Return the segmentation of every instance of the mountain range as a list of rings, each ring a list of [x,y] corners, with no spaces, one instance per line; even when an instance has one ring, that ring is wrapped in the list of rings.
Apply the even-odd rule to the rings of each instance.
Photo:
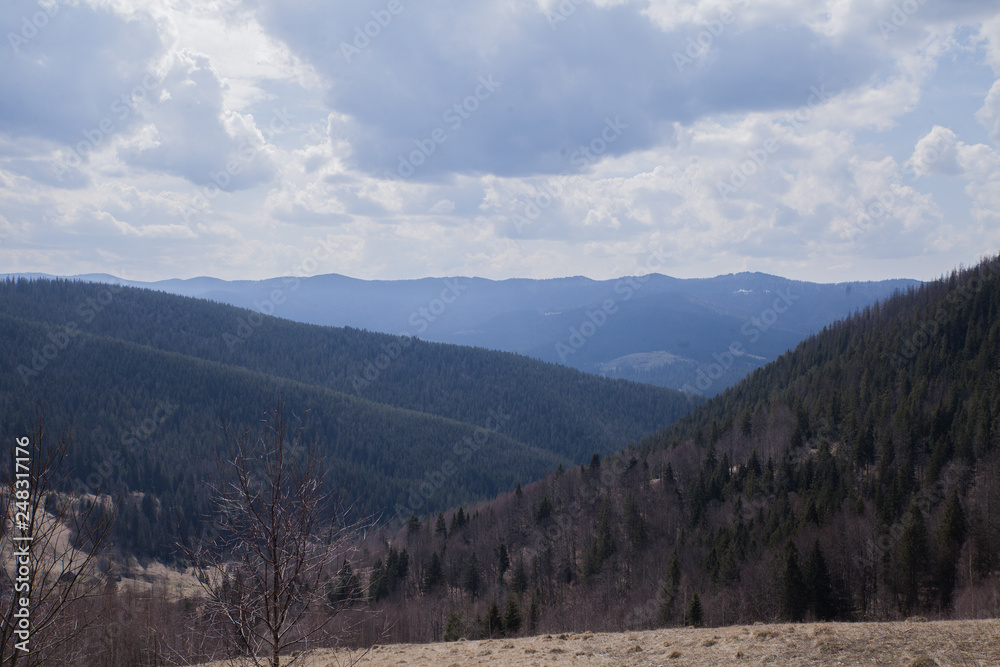
[[[227,281],[211,278],[178,279],[144,283],[103,275],[78,276],[74,279],[125,284],[225,303],[301,322],[418,337],[424,340],[508,351],[610,377],[629,379],[708,396],[717,394],[825,326],[890,295],[921,284],[913,280],[817,284],[758,273],[738,273],[704,279],[679,279],[657,274],[598,281],[582,277],[541,280],[517,279],[497,281],[478,278],[454,277],[391,281],[365,281],[334,274],[309,277],[283,277],[258,281]]]
[[[1000,503],[1000,256],[868,307],[822,330],[650,438],[609,457],[555,473],[490,501],[413,521],[354,567],[369,568],[394,552],[408,554],[411,570],[391,588],[369,589],[368,602],[400,622],[394,638],[403,641],[516,634],[630,630],[702,623],[719,626],[776,621],[882,620],[915,617],[995,618],[1000,611],[1000,525],[995,516]]]
[[[254,423],[277,396],[292,408],[305,440],[318,442],[329,472],[328,485],[369,514],[380,516],[439,510],[492,495],[553,470],[612,452],[673,422],[699,400],[665,388],[603,378],[515,354],[436,343],[352,329],[302,324],[227,305],[140,288],[91,282],[18,278],[0,282],[0,426],[5,433],[24,432],[43,408],[47,422],[74,428],[75,444],[64,491],[151,494],[163,509],[161,518],[121,513],[120,542],[145,554],[166,558],[179,524],[196,529],[209,513],[210,485],[225,422],[236,429]]]

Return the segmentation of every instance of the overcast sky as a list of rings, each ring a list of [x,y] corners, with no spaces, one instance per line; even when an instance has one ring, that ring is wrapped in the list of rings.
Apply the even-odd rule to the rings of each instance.
[[[655,270],[680,278],[751,270],[822,282],[897,277],[927,279],[1000,250],[1000,8],[994,0],[506,0],[471,2],[432,0],[3,0],[0,17],[0,272],[109,273],[140,281],[206,275],[230,279],[337,273],[374,280],[459,275],[495,278],[583,275],[601,279]]]

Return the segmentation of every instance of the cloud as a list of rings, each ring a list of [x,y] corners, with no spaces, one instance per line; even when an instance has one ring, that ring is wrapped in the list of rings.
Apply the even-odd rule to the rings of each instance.
[[[355,5],[333,5],[318,1],[293,3],[261,2],[261,22],[327,78],[327,105],[352,119],[344,134],[350,141],[355,167],[372,174],[398,171],[400,161],[422,145],[434,149],[409,177],[423,181],[451,173],[489,173],[509,176],[558,172],[567,168],[566,155],[591,141],[608,117],[620,116],[630,129],[607,152],[615,156],[657,145],[669,136],[673,121],[689,123],[712,114],[733,114],[798,106],[812,86],[824,83],[834,92],[863,84],[880,63],[870,44],[844,37],[831,39],[798,22],[731,24],[694,58],[685,55],[703,26],[686,24],[665,32],[633,3],[598,5],[582,1],[555,29],[537,3],[520,1],[493,5],[443,2],[401,3],[402,11],[380,25],[377,20],[386,5],[376,0]],[[482,76],[499,83],[486,99],[472,99],[481,89]],[[427,144],[437,129],[444,140]]]
[[[130,98],[134,88],[141,85],[155,59],[161,55],[164,48],[153,19],[142,11],[124,17],[104,8],[97,8],[84,4],[48,3],[48,11],[32,0],[8,0],[0,5],[0,24],[6,37],[0,48],[0,133],[18,137],[31,136],[70,146],[89,141],[86,132],[97,133],[102,123],[109,124],[119,133],[134,124],[134,114],[122,116],[112,108]]]
[[[677,275],[692,276],[749,269],[820,280],[938,273],[999,241],[1000,19],[991,3],[812,0],[511,0],[491,3],[397,0],[328,3],[315,0],[179,3],[168,0],[9,1],[0,8],[0,26],[18,38],[0,43],[0,205],[5,221],[0,257],[11,269],[82,273],[126,264],[133,275],[149,278],[205,274],[242,279],[289,273],[320,237],[335,236],[338,251],[319,270],[381,279],[462,273],[493,277],[573,275],[605,277],[638,272],[652,242],[670,249]],[[59,7],[39,28],[32,22],[44,7]]]
[[[134,144],[123,151],[126,161],[131,165],[177,175],[197,185],[215,185],[224,191],[235,191],[252,187],[270,179],[274,172],[264,150],[265,142],[251,119],[226,110],[223,106],[222,86],[207,57],[186,52],[181,54],[163,79],[158,101],[143,115],[150,132],[138,145]]]
[[[993,84],[985,100],[983,105],[976,114],[976,119],[981,125],[987,129],[990,137],[995,144],[1000,145],[1000,80],[996,80]]]
[[[429,210],[430,213],[441,214],[451,214],[455,209],[455,202],[448,199],[441,199],[434,204]]]
[[[958,163],[957,136],[954,131],[936,124],[926,135],[917,142],[914,152],[906,164],[919,176],[936,175],[957,175],[962,173],[962,168]]]

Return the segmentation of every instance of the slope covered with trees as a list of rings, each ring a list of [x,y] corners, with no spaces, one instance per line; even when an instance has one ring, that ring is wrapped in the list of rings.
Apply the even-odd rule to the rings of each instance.
[[[609,452],[674,420],[688,408],[689,401],[678,392],[595,377],[514,355],[277,320],[232,307],[145,290],[76,282],[19,280],[0,283],[0,383],[1,427],[6,434],[22,432],[42,404],[50,424],[74,424],[74,442],[63,490],[92,493],[98,489],[121,498],[114,542],[124,552],[169,559],[179,530],[198,534],[210,518],[209,501],[221,423],[250,424],[259,418],[259,408],[281,394],[305,430],[302,438],[320,442],[331,491],[345,491],[359,511],[387,519],[417,511],[433,511],[495,494],[598,451]],[[368,359],[378,373],[364,376]]]
[[[412,639],[647,627],[701,622],[716,625],[780,619],[864,620],[921,616],[996,617],[1000,593],[1000,381],[1000,257],[880,303],[826,329],[660,433],[619,454],[562,471],[484,504],[411,520],[406,530],[385,536],[383,559],[390,550],[407,555],[409,570],[392,591],[369,597],[398,619],[398,638]]]

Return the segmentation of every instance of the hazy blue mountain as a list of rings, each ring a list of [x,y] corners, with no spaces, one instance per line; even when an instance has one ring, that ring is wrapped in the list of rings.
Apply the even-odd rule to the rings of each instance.
[[[206,277],[148,282],[119,281],[133,285],[245,307],[301,322],[415,336],[430,341],[462,344],[519,353],[599,374],[714,395],[829,324],[869,304],[921,283],[911,280],[817,284],[758,273],[738,273],[704,279],[679,279],[653,273],[647,277],[597,281],[582,277],[541,280],[513,279],[500,281],[461,277],[390,281],[366,281],[333,274],[304,278],[283,277],[259,281],[228,281]],[[76,276],[82,280],[120,282],[111,275]]]

